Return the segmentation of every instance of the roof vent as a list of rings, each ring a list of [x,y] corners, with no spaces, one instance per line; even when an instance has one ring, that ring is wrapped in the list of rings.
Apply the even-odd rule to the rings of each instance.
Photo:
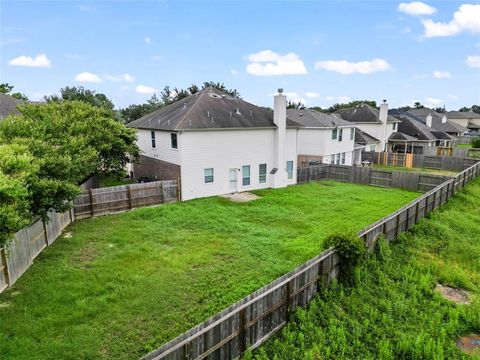
[[[303,116],[304,115],[302,111],[300,114],[299,112],[299,116]]]
[[[230,111],[230,117],[232,117],[232,111]]]
[[[187,108],[187,104],[185,101],[183,104],[183,109],[186,109]]]
[[[235,114],[237,115],[241,115],[240,108],[236,108],[235,110]]]
[[[253,110],[250,110],[250,116],[254,115],[253,114]]]
[[[207,111],[207,117],[210,117],[210,113],[211,112]]]
[[[189,126],[193,125],[192,124],[192,122],[190,118],[189,120]]]
[[[168,123],[168,125],[170,125],[170,121],[171,122],[169,118]]]
[[[278,91],[279,94],[282,94],[283,92],[283,88],[279,88]]]
[[[223,99],[224,98],[227,96],[224,94],[221,95]]]
[[[212,115],[211,122],[212,123],[214,123],[214,117]]]

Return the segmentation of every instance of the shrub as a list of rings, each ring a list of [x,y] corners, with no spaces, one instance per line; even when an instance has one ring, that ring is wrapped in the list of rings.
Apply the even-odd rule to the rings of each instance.
[[[475,148],[480,148],[480,136],[478,136],[473,138],[472,137],[471,144],[474,149]]]

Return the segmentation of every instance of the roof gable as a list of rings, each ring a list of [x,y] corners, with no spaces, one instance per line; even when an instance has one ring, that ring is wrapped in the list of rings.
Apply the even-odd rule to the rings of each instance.
[[[287,117],[293,121],[300,124],[305,127],[314,128],[332,128],[340,126],[353,126],[350,122],[343,120],[340,116],[332,115],[320,112],[304,108],[306,109],[287,109]]]
[[[374,108],[367,104],[363,104],[358,106],[350,108],[340,109],[334,113],[337,114],[347,121],[355,123],[375,123],[380,124],[379,115],[379,109]],[[387,117],[387,123],[391,123],[398,122],[398,120],[389,114]]]

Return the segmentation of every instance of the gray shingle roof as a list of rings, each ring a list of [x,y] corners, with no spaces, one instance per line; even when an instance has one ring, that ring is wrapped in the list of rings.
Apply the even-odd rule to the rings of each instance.
[[[339,126],[352,126],[352,123],[344,120],[341,117],[327,114],[308,109],[287,109],[287,117],[292,120],[306,127],[313,128],[333,128]]]
[[[23,100],[20,100],[12,97],[3,93],[0,93],[0,120],[10,115],[19,115],[20,113],[18,109],[17,110],[17,105],[23,103]]]
[[[451,111],[446,113],[447,114],[447,118],[452,119],[480,119],[480,114],[479,114],[472,112],[463,112],[455,111]]]
[[[365,132],[360,130],[361,129],[357,128],[355,130],[355,140],[354,142],[362,145],[376,143],[380,142],[380,140],[379,140]]]
[[[132,122],[126,125],[130,127],[157,130],[173,131],[188,130],[215,129],[254,128],[277,128],[273,121],[273,111],[255,105],[234,97],[212,88],[206,88],[195,94],[167,106]],[[301,125],[287,118],[287,127],[301,127]]]
[[[335,114],[337,114],[347,121],[355,123],[380,123],[379,116],[379,110],[370,106],[367,104],[363,104],[356,107],[343,109],[336,111]],[[389,114],[387,118],[387,123],[399,122],[399,120]]]
[[[405,134],[401,132],[395,132],[390,135],[389,140],[393,140],[410,141],[418,141],[416,138],[409,135]]]
[[[412,109],[407,111],[407,113],[413,115],[423,123],[426,124],[426,119],[429,114],[432,116],[432,129],[439,131],[443,131],[449,133],[463,133],[469,130],[453,122],[448,120],[448,117],[446,123],[442,123],[442,119],[443,115],[438,113],[431,109],[427,108],[422,108],[420,109]]]

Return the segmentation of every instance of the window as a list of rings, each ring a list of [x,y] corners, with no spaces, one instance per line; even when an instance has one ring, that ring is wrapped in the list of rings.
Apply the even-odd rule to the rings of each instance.
[[[338,140],[340,143],[343,139],[343,129],[339,129],[338,134],[339,134],[338,136]]]
[[[376,145],[374,144],[372,145],[370,145],[370,147],[369,151],[375,151],[376,149]]]
[[[339,165],[340,164],[340,160],[341,154],[339,153],[337,154],[336,155],[336,164]]]
[[[152,148],[155,148],[156,146],[155,131],[151,131],[151,142]]]
[[[355,132],[354,128],[350,128],[350,140],[354,140],[354,132]]]
[[[260,164],[259,167],[259,183],[266,183],[266,177],[267,177],[266,173],[267,169],[267,165],[265,164]]]
[[[393,123],[393,131],[396,131],[397,129],[397,123]]]
[[[289,179],[293,179],[293,161],[287,161],[286,166],[287,164],[287,178]]]
[[[246,165],[242,167],[242,185],[244,186],[246,186],[250,185],[250,166],[248,165]]]
[[[331,158],[330,163],[331,164],[333,164],[331,165],[335,164],[335,155],[331,155],[330,160]]]
[[[214,181],[214,169],[212,168],[205,168],[204,171],[204,182],[207,183],[213,183]]]
[[[346,157],[346,153],[342,153],[341,156],[341,164],[344,165],[345,163]]]
[[[335,129],[332,129],[332,139],[335,140],[337,139],[337,128],[333,128]]]
[[[171,133],[171,148],[176,149],[177,149],[177,134],[175,133]]]

